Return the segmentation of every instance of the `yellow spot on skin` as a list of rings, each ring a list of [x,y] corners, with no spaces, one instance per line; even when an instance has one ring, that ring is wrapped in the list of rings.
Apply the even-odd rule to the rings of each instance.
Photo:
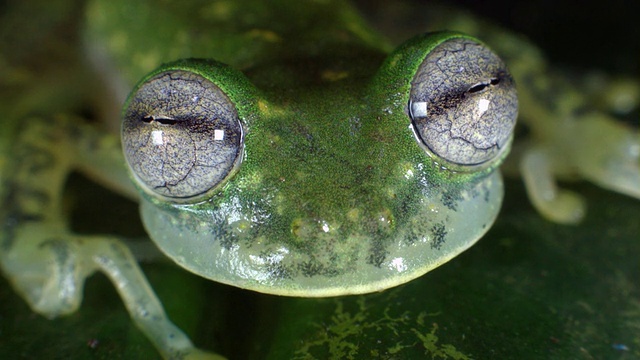
[[[315,234],[317,229],[314,225],[317,225],[308,222],[307,220],[301,218],[297,218],[292,221],[291,226],[291,231],[297,241],[303,242],[311,237]]]
[[[251,224],[248,220],[244,219],[243,220],[239,220],[231,224],[231,226],[233,233],[237,236],[246,236],[249,232],[251,229]]]
[[[398,53],[388,60],[388,62],[390,67],[392,68],[398,65],[399,60],[400,62],[401,57]]]
[[[274,211],[276,214],[281,215],[285,214],[288,208],[287,207],[288,203],[285,198],[282,194],[278,194],[274,196],[272,203],[274,207]]]
[[[288,115],[286,110],[282,108],[269,103],[263,100],[262,100],[257,103],[258,108],[262,114],[262,115],[275,118],[278,117],[284,117]]]
[[[303,181],[303,180],[307,179],[308,175],[306,172],[302,171],[296,171],[295,174],[296,179]]]
[[[248,173],[246,174],[240,182],[239,180],[238,187],[245,188],[256,188],[260,186],[263,180],[263,178],[260,172],[252,171],[254,172]]]
[[[349,210],[346,215],[348,220],[354,222],[358,221],[360,218],[360,210],[356,208]]]
[[[264,113],[268,113],[269,111],[269,104],[263,100],[259,100],[257,104],[258,107],[260,111]]]
[[[269,132],[266,137],[271,145],[279,145],[281,142],[281,138],[279,135]]]

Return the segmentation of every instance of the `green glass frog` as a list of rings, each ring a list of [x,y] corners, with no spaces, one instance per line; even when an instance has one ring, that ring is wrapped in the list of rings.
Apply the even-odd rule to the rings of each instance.
[[[504,62],[481,41],[459,32],[439,32],[416,36],[394,49],[385,38],[373,31],[350,5],[341,1],[295,3],[285,0],[274,2],[197,1],[189,3],[151,2],[89,1],[83,35],[86,54],[111,99],[104,97],[105,109],[115,109],[122,101],[122,149],[119,140],[67,115],[46,119],[27,117],[9,127],[16,136],[3,138],[3,147],[11,147],[14,155],[0,160],[2,245],[1,262],[4,273],[36,312],[51,317],[72,313],[80,304],[85,277],[99,270],[113,281],[134,321],[165,358],[217,358],[194,347],[188,338],[169,320],[129,250],[118,237],[76,235],[69,230],[63,214],[62,188],[70,170],[81,169],[107,186],[140,200],[142,218],[149,236],[168,257],[192,272],[215,281],[271,294],[317,297],[374,292],[405,283],[443,264],[475,243],[491,227],[502,202],[502,182],[498,168],[510,150],[522,89],[516,94],[514,81]],[[521,70],[517,51],[503,51],[511,69]],[[524,89],[524,100],[529,101],[539,93]]]

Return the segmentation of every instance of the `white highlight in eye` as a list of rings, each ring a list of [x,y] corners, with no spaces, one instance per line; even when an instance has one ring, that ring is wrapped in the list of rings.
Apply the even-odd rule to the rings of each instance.
[[[153,130],[151,134],[153,144],[156,145],[162,145],[164,144],[163,137],[163,131],[159,130]]]
[[[480,99],[478,102],[478,109],[480,117],[484,112],[485,112],[488,110],[490,102],[490,100],[484,99]]]
[[[389,266],[392,269],[394,269],[398,271],[398,272],[402,272],[406,270],[407,270],[407,265],[404,264],[403,260],[404,259],[400,257],[398,258],[394,258],[391,262]]]
[[[413,118],[424,117],[428,116],[427,115],[427,102],[412,102],[411,105],[411,114]]]
[[[224,130],[216,129],[214,131],[214,140],[219,141],[224,140]]]

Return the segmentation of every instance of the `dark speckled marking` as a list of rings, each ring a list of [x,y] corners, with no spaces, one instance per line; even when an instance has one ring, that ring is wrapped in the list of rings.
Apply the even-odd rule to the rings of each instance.
[[[443,244],[445,243],[446,239],[447,232],[444,224],[440,223],[439,224],[435,224],[430,230],[433,237],[431,241],[431,243],[430,247],[433,249],[440,250]]]
[[[274,258],[273,254],[264,252],[260,254],[260,258],[266,263],[267,272],[270,278],[275,279],[292,279],[295,274],[294,270],[288,266],[284,265]]]
[[[378,268],[380,268],[384,262],[388,254],[386,248],[381,241],[374,241],[366,262]]]
[[[340,275],[340,271],[334,268],[328,267],[320,263],[313,261],[308,261],[302,263],[298,265],[298,269],[301,274],[306,277],[322,276],[329,277],[334,277]]]
[[[212,238],[216,239],[219,243],[221,247],[227,250],[231,250],[234,246],[234,245],[238,243],[238,238],[235,236],[226,232],[222,231],[212,231]]]
[[[410,246],[414,244],[419,240],[421,235],[420,234],[416,234],[415,230],[412,228],[406,233],[408,234],[404,237],[404,241],[406,245]]]
[[[462,198],[460,193],[457,189],[452,191],[447,191],[442,194],[442,198],[441,200],[444,205],[449,209],[453,211],[457,211],[457,204]]]
[[[211,238],[219,242],[220,246],[227,250],[230,250],[238,243],[239,239],[235,234],[224,227],[209,227],[211,236]]]
[[[22,187],[14,182],[7,182],[2,186],[6,188],[6,196],[1,202],[3,210],[0,218],[4,220],[1,227],[2,237],[0,244],[3,251],[9,250],[12,246],[15,240],[15,233],[19,225],[26,222],[38,222],[43,220],[45,216],[43,211],[30,212],[21,205],[26,201],[39,204],[39,210],[44,209],[50,204],[50,198],[47,193],[34,189],[26,189]]]
[[[487,203],[489,203],[491,197],[490,194],[491,196],[491,191],[488,189],[486,189],[484,193],[484,201]]]
[[[321,264],[315,262],[309,261],[305,262],[302,262],[298,267],[298,268],[303,276],[308,277],[312,277],[320,274],[323,272],[324,268]]]

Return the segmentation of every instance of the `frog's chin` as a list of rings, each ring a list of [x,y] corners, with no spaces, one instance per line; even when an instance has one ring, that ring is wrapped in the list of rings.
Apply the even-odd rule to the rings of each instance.
[[[419,209],[390,234],[378,239],[360,235],[353,235],[343,239],[327,238],[325,242],[309,245],[271,241],[259,235],[250,238],[240,234],[251,224],[239,224],[220,211],[184,212],[172,207],[159,207],[144,199],[141,205],[142,219],[151,237],[165,254],[189,271],[215,281],[260,292],[287,296],[320,297],[376,292],[408,282],[443,264],[470,247],[489,229],[498,214],[503,196],[502,176],[497,171],[450,197],[446,189],[435,191],[421,199]]]

